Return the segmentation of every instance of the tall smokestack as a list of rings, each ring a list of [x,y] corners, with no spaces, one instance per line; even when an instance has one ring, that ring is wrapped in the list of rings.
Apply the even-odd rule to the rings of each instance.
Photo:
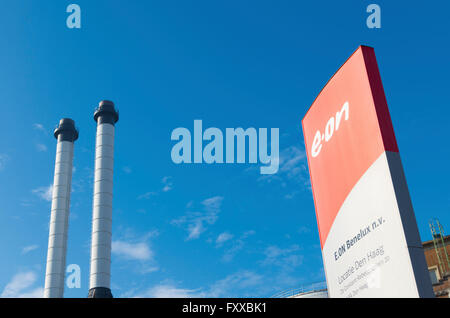
[[[71,187],[71,183],[73,164],[74,141],[78,140],[78,132],[72,119],[65,118],[60,120],[59,126],[54,130],[54,135],[57,140],[57,146],[52,197],[51,217],[50,221],[48,249],[46,270],[44,298],[62,298],[64,291],[67,242]]]
[[[110,287],[111,244],[112,214],[113,187],[114,143],[114,139],[115,123],[119,120],[119,115],[114,106],[113,102],[104,100],[100,102],[99,107],[95,110],[94,117],[97,123],[95,167],[95,176],[93,206],[92,233],[91,246],[90,277],[90,283],[89,298],[112,298]]]

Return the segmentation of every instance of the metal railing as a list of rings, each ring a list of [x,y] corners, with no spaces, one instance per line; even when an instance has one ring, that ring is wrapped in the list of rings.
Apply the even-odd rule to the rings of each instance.
[[[282,291],[275,294],[275,295],[271,296],[271,298],[287,298],[295,296],[301,294],[311,293],[314,292],[325,291],[327,288],[326,282],[317,282],[319,283],[315,283],[285,290]]]

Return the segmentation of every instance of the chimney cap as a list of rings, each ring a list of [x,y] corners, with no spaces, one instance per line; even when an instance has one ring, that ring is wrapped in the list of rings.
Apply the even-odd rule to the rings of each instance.
[[[114,125],[119,119],[119,113],[115,108],[115,106],[113,102],[108,100],[104,100],[100,101],[99,106],[95,109],[94,116],[94,120],[99,123],[99,116],[101,119],[100,123],[109,123]]]
[[[59,123],[57,127],[54,131],[54,136],[57,140],[60,134],[61,136],[61,141],[68,141],[73,142],[77,140],[79,136],[79,133],[75,126],[75,121],[69,118],[62,118]]]

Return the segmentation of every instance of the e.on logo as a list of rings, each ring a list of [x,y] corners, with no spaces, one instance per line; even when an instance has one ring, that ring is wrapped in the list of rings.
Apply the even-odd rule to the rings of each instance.
[[[330,141],[335,131],[339,129],[341,122],[343,116],[345,116],[345,120],[348,120],[349,116],[349,103],[345,102],[341,110],[337,112],[335,117],[331,117],[326,124],[324,133],[321,133],[320,130],[317,131],[314,138],[311,150],[311,154],[313,158],[318,156],[321,151],[323,146],[324,146],[323,141],[328,142]]]

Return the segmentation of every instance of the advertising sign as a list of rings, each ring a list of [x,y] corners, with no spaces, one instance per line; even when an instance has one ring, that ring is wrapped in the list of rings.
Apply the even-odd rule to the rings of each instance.
[[[325,270],[330,297],[434,297],[419,234],[404,174],[384,92],[373,48],[360,46],[328,82],[303,118],[302,122]]]

